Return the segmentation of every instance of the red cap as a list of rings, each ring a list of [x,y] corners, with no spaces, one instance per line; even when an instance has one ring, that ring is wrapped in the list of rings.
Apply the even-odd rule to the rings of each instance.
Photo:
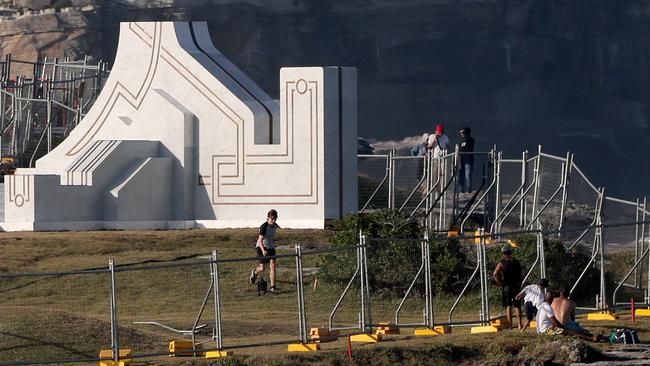
[[[444,126],[442,124],[438,124],[435,129],[435,134],[440,135],[442,135],[444,132]]]

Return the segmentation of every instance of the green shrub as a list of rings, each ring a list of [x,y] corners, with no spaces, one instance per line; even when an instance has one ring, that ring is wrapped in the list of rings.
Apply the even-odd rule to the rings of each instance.
[[[368,275],[369,285],[373,291],[385,292],[395,295],[403,294],[411,283],[421,264],[421,252],[420,241],[423,236],[423,228],[415,221],[410,220],[406,215],[395,210],[386,209],[364,215],[348,215],[342,220],[335,222],[333,228],[335,232],[331,241],[333,249],[350,248],[321,256],[319,278],[328,283],[341,285],[348,283],[356,268],[356,253],[354,246],[358,241],[359,230],[369,238],[414,239],[409,240],[367,241]],[[430,241],[430,254],[435,292],[444,291],[450,287],[455,274],[462,270],[463,255],[456,240]],[[422,280],[414,292],[422,293]]]

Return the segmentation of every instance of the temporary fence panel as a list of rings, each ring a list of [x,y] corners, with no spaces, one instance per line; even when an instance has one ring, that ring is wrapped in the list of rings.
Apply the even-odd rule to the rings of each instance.
[[[642,243],[642,224],[634,225],[628,224],[638,220],[639,204],[635,202],[621,200],[607,197],[604,204],[603,213],[603,223],[608,226],[603,230],[604,242],[604,258],[608,276],[606,278],[607,291],[610,295],[617,283],[623,283],[625,287],[620,293],[619,299],[622,298],[629,302],[630,297],[636,297],[638,304],[644,301],[644,293],[635,289],[645,285],[640,276],[645,266],[640,266],[636,278],[633,276],[625,278],[628,272],[634,265],[643,250]]]
[[[397,318],[403,327],[426,327],[425,318],[425,310],[431,288],[425,284],[426,270],[425,266],[426,258],[423,262],[423,256],[429,253],[423,253],[422,240],[414,239],[387,239],[389,240],[368,238],[366,242],[369,290],[369,295],[372,313],[371,322],[376,328],[381,323],[394,323],[397,309],[405,298]]]
[[[211,339],[214,328],[214,305],[212,296],[207,295],[212,283],[209,261],[211,257],[207,256],[202,259],[193,259],[153,265],[117,267],[115,275],[115,288],[119,347],[131,349],[134,356],[153,355],[169,355],[169,341],[192,341],[192,332],[197,344]],[[203,304],[204,299],[207,303]]]
[[[224,349],[244,348],[262,345],[282,345],[298,342],[300,338],[298,327],[299,316],[297,302],[298,293],[295,252],[293,246],[281,246],[276,248],[276,291],[272,293],[269,267],[262,273],[258,274],[254,285],[249,283],[251,271],[259,265],[260,261],[255,255],[255,249],[251,245],[250,256],[246,260],[231,259],[226,256],[220,256],[219,271],[220,302],[222,327],[221,331]],[[260,283],[266,283],[266,289],[260,287]]]
[[[395,208],[408,213],[414,210],[418,205],[422,199],[426,188],[425,163],[425,157],[393,157],[394,181],[394,186]]]
[[[359,155],[358,160],[358,188],[359,210],[362,211],[383,208],[387,208],[389,200],[389,164],[390,160],[388,155]]]
[[[365,237],[360,237],[358,243],[338,248],[336,252],[324,254],[321,260],[321,269],[318,274],[323,279],[324,290],[332,294],[332,301],[327,306],[327,330],[332,331],[362,332],[365,328],[368,321],[369,314],[367,298],[368,291],[367,286],[367,268],[364,255],[365,247],[363,243]],[[313,316],[311,324],[319,324],[319,319],[322,319],[322,312],[318,310],[318,315]]]
[[[101,272],[87,273],[62,272],[46,274],[42,273],[31,276],[1,277],[0,293],[2,292],[0,319],[0,363],[26,362],[31,361],[36,365],[59,360],[84,361],[89,362],[97,359],[98,350],[104,347],[110,347],[109,295],[108,278],[105,266]],[[78,334],[92,334],[93,337],[80,338]]]
[[[551,230],[559,228],[563,207],[562,202],[563,198],[564,176],[566,170],[567,162],[566,158],[560,158],[548,155],[539,155],[539,167],[537,197],[537,203],[535,215],[531,215],[531,220],[537,216],[543,229]]]
[[[573,161],[568,179],[566,207],[565,210],[563,228],[567,231],[561,234],[562,239],[572,242],[578,239],[583,231],[579,229],[587,227],[595,223],[596,206],[599,198],[599,191],[587,178],[584,174]],[[591,242],[592,238],[583,235],[583,239],[579,239],[583,243]]]
[[[522,177],[522,169],[524,169],[524,160],[510,159],[501,159],[499,162],[499,172],[497,192],[495,192],[494,212],[496,223],[492,232],[500,231],[502,229],[511,229],[519,227],[520,223],[521,199],[522,194],[526,187],[525,177]]]

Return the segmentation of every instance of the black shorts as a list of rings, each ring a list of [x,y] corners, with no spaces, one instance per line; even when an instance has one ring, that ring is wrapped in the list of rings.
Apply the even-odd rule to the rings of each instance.
[[[263,264],[267,264],[269,263],[271,259],[269,258],[263,258],[264,256],[261,248],[260,247],[256,247],[256,251],[259,258],[260,257],[259,263]],[[276,255],[275,248],[267,248],[267,257],[270,256],[274,256]]]
[[[533,303],[529,301],[525,303],[526,312],[526,316],[527,320],[532,321],[537,313],[537,308],[532,304]]]
[[[515,299],[516,295],[520,292],[520,288],[513,286],[506,285],[502,287],[502,307],[510,307],[508,306],[521,307],[521,301]]]

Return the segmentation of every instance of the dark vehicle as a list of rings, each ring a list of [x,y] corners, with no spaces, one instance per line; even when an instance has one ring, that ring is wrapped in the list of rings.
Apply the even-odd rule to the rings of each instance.
[[[374,148],[366,139],[359,137],[358,138],[358,154],[363,155],[367,155],[374,154]]]
[[[0,175],[13,175],[16,169],[15,164],[15,158],[10,156],[3,156],[0,160]]]

